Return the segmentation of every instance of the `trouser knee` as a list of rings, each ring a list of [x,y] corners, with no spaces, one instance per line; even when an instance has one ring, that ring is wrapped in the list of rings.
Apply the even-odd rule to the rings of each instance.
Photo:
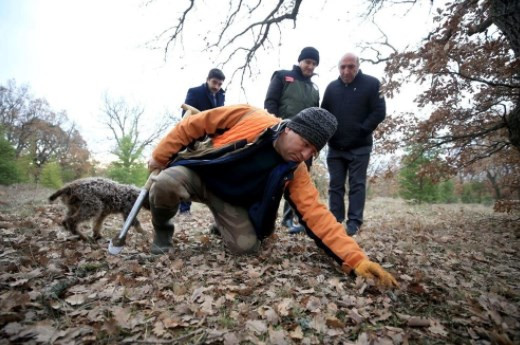
[[[239,235],[234,243],[228,243],[227,246],[230,251],[234,254],[239,255],[255,254],[259,251],[261,243],[256,236],[246,235]]]
[[[149,199],[151,207],[162,209],[177,209],[179,204],[183,200],[189,200],[190,196],[186,189],[186,173],[185,175],[180,167],[175,167],[163,171],[155,177],[154,182],[149,193]]]

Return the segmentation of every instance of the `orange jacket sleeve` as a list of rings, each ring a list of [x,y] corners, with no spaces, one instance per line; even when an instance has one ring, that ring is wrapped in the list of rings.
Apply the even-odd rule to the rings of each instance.
[[[314,185],[304,163],[300,163],[294,174],[294,178],[288,185],[289,197],[303,221],[311,233],[309,234],[317,243],[321,247],[338,261],[342,263],[342,268],[348,272],[352,269],[363,259],[367,258],[365,254],[354,239],[346,234],[345,230],[342,224],[338,222],[334,216],[325,205],[320,202],[318,191]]]
[[[151,157],[159,163],[166,165],[173,156],[191,143],[208,135],[215,136],[212,143],[217,147],[235,141],[242,139],[247,139],[249,143],[254,140],[262,130],[273,125],[280,121],[261,109],[252,107],[248,105],[234,105],[207,110],[185,118],[179,123],[162,139],[154,150]]]

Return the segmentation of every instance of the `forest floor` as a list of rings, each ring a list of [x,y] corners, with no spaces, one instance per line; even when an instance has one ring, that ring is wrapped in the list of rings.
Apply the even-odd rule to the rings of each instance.
[[[365,226],[355,239],[373,261],[378,262],[397,278],[401,288],[381,291],[371,282],[341,272],[338,265],[314,244],[313,240],[303,234],[290,236],[281,227],[264,243],[258,256],[234,256],[227,253],[218,237],[209,234],[211,215],[205,207],[196,205],[191,216],[177,216],[173,255],[152,256],[147,253],[152,234],[149,212],[143,210],[139,216],[148,235],[131,234],[121,255],[112,256],[107,253],[108,240],[117,234],[122,225],[120,217],[108,217],[103,231],[104,239],[90,243],[82,242],[59,227],[65,208],[60,202],[49,204],[46,199],[53,191],[26,186],[0,188],[0,344],[125,344],[460,344],[520,344],[520,226],[517,215],[496,214],[490,207],[479,205],[410,205],[401,200],[375,197],[367,202]],[[92,235],[89,223],[81,227],[84,234]]]

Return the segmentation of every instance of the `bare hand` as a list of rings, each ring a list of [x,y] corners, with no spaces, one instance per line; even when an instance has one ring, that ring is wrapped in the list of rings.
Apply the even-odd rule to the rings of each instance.
[[[148,162],[148,168],[149,172],[151,172],[155,170],[164,170],[166,167],[167,166],[158,162],[153,158],[150,158]]]

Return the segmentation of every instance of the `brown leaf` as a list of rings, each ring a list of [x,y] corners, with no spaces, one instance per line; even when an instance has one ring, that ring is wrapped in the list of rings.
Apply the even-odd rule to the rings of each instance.
[[[31,328],[31,332],[35,334],[36,336],[36,341],[42,343],[49,343],[53,335],[57,333],[57,330],[53,327],[49,325],[43,324],[39,324]]]
[[[74,294],[76,295],[72,295],[66,298],[65,301],[71,305],[80,305],[84,303],[87,297],[87,295],[85,294]]]
[[[184,265],[184,261],[182,259],[178,258],[171,262],[171,268],[175,271],[180,271]]]
[[[306,309],[313,313],[318,312],[320,312],[321,304],[321,300],[313,296],[311,296],[306,304]]]
[[[349,317],[353,320],[355,324],[361,324],[364,320],[364,318],[358,313],[356,309],[351,309],[349,312]]]
[[[447,336],[448,334],[445,329],[439,321],[433,320],[431,323],[430,327],[428,329],[429,332],[442,336]]]
[[[281,301],[283,302],[278,303],[277,308],[279,315],[284,316],[288,316],[289,314],[289,310],[292,306],[293,302],[293,299],[289,298],[285,298]]]
[[[425,294],[426,292],[426,290],[421,284],[417,283],[412,283],[408,285],[407,290],[411,293],[419,295],[421,294]]]
[[[119,327],[127,329],[130,329],[131,327],[128,321],[130,317],[130,310],[126,308],[118,307],[116,306],[111,309],[113,316]]]
[[[345,326],[344,322],[333,316],[329,316],[326,320],[326,324],[328,327],[335,328],[344,328]]]
[[[265,316],[267,320],[267,322],[271,325],[275,325],[279,323],[280,319],[278,315],[274,309],[270,308],[268,308],[265,312]]]
[[[418,317],[413,317],[413,316],[408,319],[407,324],[410,327],[429,327],[431,323],[429,319],[422,318]]]
[[[269,340],[271,344],[276,345],[286,345],[288,344],[286,340],[287,336],[284,330],[273,330],[271,327],[269,330]]]
[[[190,301],[193,302],[199,302],[199,303],[204,300],[201,298],[204,296],[203,292],[207,289],[203,287],[199,287],[194,290],[190,298]]]
[[[238,338],[235,333],[226,333],[224,336],[224,345],[238,345],[240,344],[240,340]]]
[[[289,332],[289,336],[293,339],[295,339],[299,340],[303,339],[303,332],[300,326],[297,326],[293,331]]]
[[[164,328],[174,328],[179,327],[181,321],[180,320],[175,318],[175,319],[169,317],[165,317],[162,321]]]
[[[154,326],[153,330],[152,330],[154,334],[160,337],[162,337],[166,332],[162,321],[156,321],[154,325]]]
[[[264,333],[268,330],[267,329],[266,323],[260,320],[248,320],[246,323],[246,328],[250,330],[259,335]]]
[[[327,332],[328,328],[327,327],[326,322],[324,317],[318,314],[314,316],[309,325],[310,327],[314,329],[319,333],[323,333]]]

